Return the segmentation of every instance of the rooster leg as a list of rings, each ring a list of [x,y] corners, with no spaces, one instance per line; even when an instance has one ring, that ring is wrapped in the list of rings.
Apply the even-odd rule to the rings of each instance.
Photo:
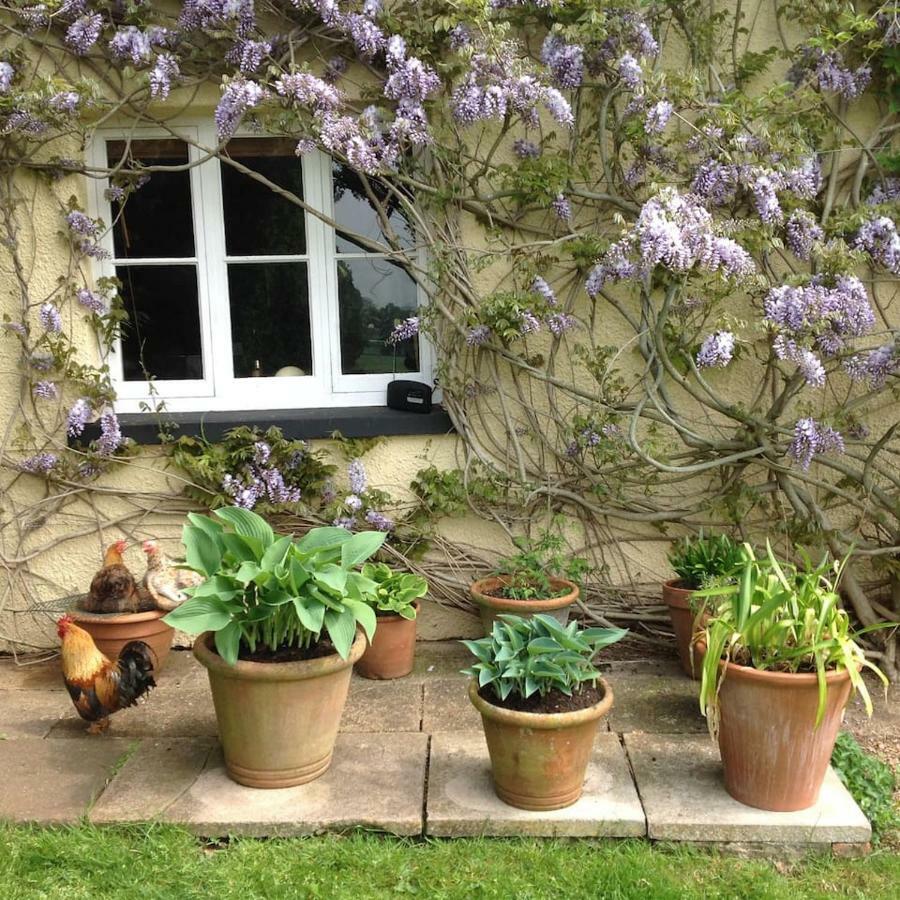
[[[109,727],[110,721],[108,717],[90,723],[87,729],[87,734],[103,734]]]

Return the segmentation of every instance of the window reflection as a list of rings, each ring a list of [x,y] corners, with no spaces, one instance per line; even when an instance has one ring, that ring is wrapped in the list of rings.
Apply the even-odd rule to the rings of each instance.
[[[338,253],[351,253],[372,251],[369,247],[362,246],[341,232],[340,226],[382,244],[386,244],[386,238],[379,212],[373,204],[367,188],[375,198],[403,247],[411,247],[413,243],[413,230],[395,196],[389,192],[383,183],[371,178],[364,184],[360,174],[343,165],[333,164],[333,177],[334,214],[338,229],[336,236],[336,249]]]

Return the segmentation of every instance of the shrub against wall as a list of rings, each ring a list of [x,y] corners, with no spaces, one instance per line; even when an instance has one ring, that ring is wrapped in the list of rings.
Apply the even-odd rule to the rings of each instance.
[[[781,2],[766,4],[626,1],[609,8],[587,0],[390,3],[380,2],[200,0],[179,4],[65,2],[3,4],[0,111],[4,166],[2,224],[15,308],[5,319],[7,356],[18,345],[19,388],[1,453],[10,481],[35,476],[47,482],[42,517],[76,494],[100,490],[99,473],[131,452],[111,406],[114,392],[103,363],[111,343],[128,324],[115,281],[92,282],[89,268],[108,223],[90,218],[78,203],[76,178],[107,178],[119,204],[167,167],[124,162],[113,172],[87,167],[80,150],[98,124],[119,121],[167,126],[195,92],[212,83],[221,87],[214,115],[220,145],[203,149],[233,166],[221,148],[242,124],[296,139],[298,155],[320,147],[383,185],[371,194],[405,213],[427,255],[411,252],[397,235],[353,239],[406,265],[430,299],[421,316],[398,324],[398,338],[426,330],[439,350],[439,382],[468,456],[459,481],[431,497],[437,510],[471,485],[484,512],[507,522],[561,512],[579,522],[600,561],[613,537],[681,525],[729,524],[748,538],[764,530],[842,555],[849,551],[895,584],[898,548],[898,473],[895,398],[900,350],[894,304],[900,260],[897,130],[900,22],[896,3]],[[23,256],[34,194],[43,182],[56,198],[68,259],[57,284],[33,285]],[[893,611],[869,597],[852,571],[844,586],[858,618],[866,625]],[[69,451],[62,442],[99,416],[103,433],[91,446]],[[6,542],[6,564],[25,585],[31,557]],[[318,494],[285,502],[318,516],[325,509]],[[397,523],[344,515],[357,527],[389,527]],[[894,644],[885,639],[883,666],[894,668]],[[421,504],[404,524],[422,530]]]

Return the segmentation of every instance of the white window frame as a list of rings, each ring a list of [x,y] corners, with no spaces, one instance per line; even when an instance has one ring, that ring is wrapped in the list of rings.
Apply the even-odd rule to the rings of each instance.
[[[117,397],[116,410],[122,413],[138,413],[161,404],[169,412],[248,411],[385,405],[387,384],[398,377],[433,382],[434,352],[424,335],[419,336],[420,371],[345,376],[341,368],[336,240],[334,229],[313,213],[306,212],[306,254],[229,258],[225,252],[225,233],[219,159],[212,158],[189,168],[196,256],[168,259],[140,258],[116,259],[111,226],[100,241],[110,256],[94,263],[97,276],[116,277],[116,266],[191,264],[196,265],[204,379],[200,380],[154,380],[152,392],[146,381],[124,381],[122,350],[117,340],[108,360]],[[307,376],[234,378],[233,370],[230,310],[227,273],[228,263],[301,262],[308,266],[310,323],[313,372]],[[94,169],[106,169],[106,142],[180,137],[186,140],[190,162],[195,163],[218,144],[211,119],[183,120],[168,130],[150,127],[106,128],[97,130],[87,152]],[[297,160],[303,167],[304,202],[333,219],[332,159],[326,154],[314,150]],[[88,199],[88,211],[110,226],[113,216],[105,179],[92,179]],[[418,304],[421,309],[427,297],[419,285]],[[239,131],[235,137],[260,137],[259,133]],[[423,253],[418,251],[417,262],[424,269]],[[361,252],[352,256],[382,256]],[[152,189],[152,180],[144,190]]]

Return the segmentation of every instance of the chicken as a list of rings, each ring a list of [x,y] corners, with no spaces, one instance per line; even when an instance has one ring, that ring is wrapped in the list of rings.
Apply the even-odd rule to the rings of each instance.
[[[147,557],[148,568],[141,584],[159,609],[172,610],[188,598],[183,589],[198,586],[204,581],[202,576],[190,570],[177,568],[175,563],[168,558],[155,540],[145,540],[141,546]]]
[[[88,732],[96,735],[109,727],[109,716],[119,710],[132,706],[156,684],[153,675],[154,653],[144,641],[131,641],[124,646],[115,662],[111,661],[98,650],[90,634],[75,624],[70,616],[66,615],[58,620],[57,629],[61,642],[61,657],[64,682],[75,707],[81,717],[90,723]]]
[[[137,584],[136,580],[124,562],[122,555],[127,545],[126,541],[118,540],[108,547],[105,554],[102,568],[94,575],[87,595],[78,606],[85,611],[95,613],[133,613],[155,609],[155,603],[146,590]]]

